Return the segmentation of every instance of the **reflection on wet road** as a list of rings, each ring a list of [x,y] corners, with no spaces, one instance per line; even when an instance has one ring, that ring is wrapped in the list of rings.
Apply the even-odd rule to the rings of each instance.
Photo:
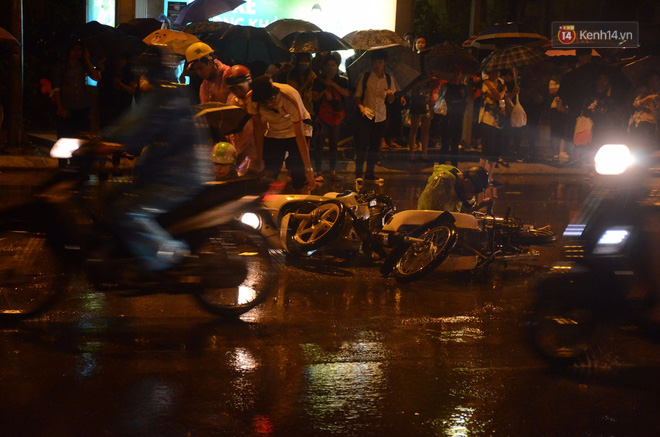
[[[384,280],[368,260],[313,259],[285,266],[277,294],[238,321],[217,320],[198,309],[187,295],[97,293],[82,280],[74,285],[67,298],[43,319],[0,330],[0,435],[40,435],[269,436],[380,435],[443,436],[631,436],[660,434],[656,411],[660,382],[660,347],[636,336],[634,332],[612,333],[611,349],[594,369],[556,375],[534,356],[525,343],[526,312],[530,302],[529,285],[556,254],[555,248],[544,248],[539,259],[523,264],[493,265],[487,275],[461,274],[435,274],[413,284],[400,284],[390,278]],[[509,204],[515,214],[531,223],[561,229],[586,193],[580,181],[560,187],[555,181],[518,182],[513,177],[500,192],[496,212],[503,213]],[[383,188],[392,194],[399,209],[411,208],[414,188],[402,189],[415,183]]]

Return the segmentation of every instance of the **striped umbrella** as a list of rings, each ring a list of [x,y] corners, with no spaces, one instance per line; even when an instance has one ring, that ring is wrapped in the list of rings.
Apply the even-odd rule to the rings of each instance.
[[[486,71],[507,69],[511,69],[534,64],[544,61],[546,57],[539,49],[528,46],[513,46],[491,53],[482,63],[481,70]]]

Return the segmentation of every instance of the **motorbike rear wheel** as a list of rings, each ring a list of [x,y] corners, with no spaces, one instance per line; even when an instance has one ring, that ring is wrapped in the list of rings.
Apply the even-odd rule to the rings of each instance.
[[[419,242],[413,242],[403,254],[394,267],[394,274],[396,279],[400,282],[411,282],[419,279],[432,271],[445,260],[455,245],[457,240],[457,232],[455,226],[448,224],[443,224],[430,229],[421,234],[418,238],[424,241]]]
[[[51,306],[66,287],[66,277],[61,261],[48,240],[46,234],[34,231],[10,230],[0,231],[0,322],[12,322],[34,317]]]
[[[277,288],[279,273],[279,265],[273,258],[266,242],[258,233],[247,229],[222,229],[198,251],[201,259],[211,256],[215,264],[210,275],[206,275],[201,286],[196,288],[195,298],[202,308],[213,314],[222,316],[235,317],[245,313],[263,302],[266,297]]]

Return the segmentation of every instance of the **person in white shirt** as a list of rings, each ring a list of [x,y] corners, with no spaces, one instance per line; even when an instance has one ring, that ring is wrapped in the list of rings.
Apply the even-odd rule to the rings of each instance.
[[[272,83],[269,77],[265,76],[254,78],[251,84],[251,89],[247,95],[247,109],[252,118],[254,125],[254,137],[257,149],[258,160],[264,159],[265,171],[272,177],[277,177],[284,162],[291,173],[292,186],[296,192],[307,193],[316,186],[314,173],[309,154],[309,141],[312,135],[311,116],[305,108],[300,95],[294,88],[286,84]]]
[[[371,54],[372,66],[372,71],[361,75],[355,94],[355,98],[360,112],[360,117],[357,124],[356,139],[355,143],[356,149],[356,167],[355,172],[356,178],[362,178],[364,164],[366,156],[366,168],[365,179],[375,180],[375,165],[378,160],[379,147],[387,114],[386,103],[394,102],[394,94],[398,89],[395,78],[384,72],[387,58],[386,52],[377,50]]]

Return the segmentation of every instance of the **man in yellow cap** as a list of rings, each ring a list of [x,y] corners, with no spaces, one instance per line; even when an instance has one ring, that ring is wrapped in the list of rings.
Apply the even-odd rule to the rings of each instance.
[[[203,79],[199,92],[200,103],[215,102],[225,102],[229,92],[224,85],[223,78],[224,73],[229,67],[211,56],[214,51],[210,46],[202,42],[197,42],[190,45],[186,51],[186,60],[189,64],[189,69],[194,72]]]

